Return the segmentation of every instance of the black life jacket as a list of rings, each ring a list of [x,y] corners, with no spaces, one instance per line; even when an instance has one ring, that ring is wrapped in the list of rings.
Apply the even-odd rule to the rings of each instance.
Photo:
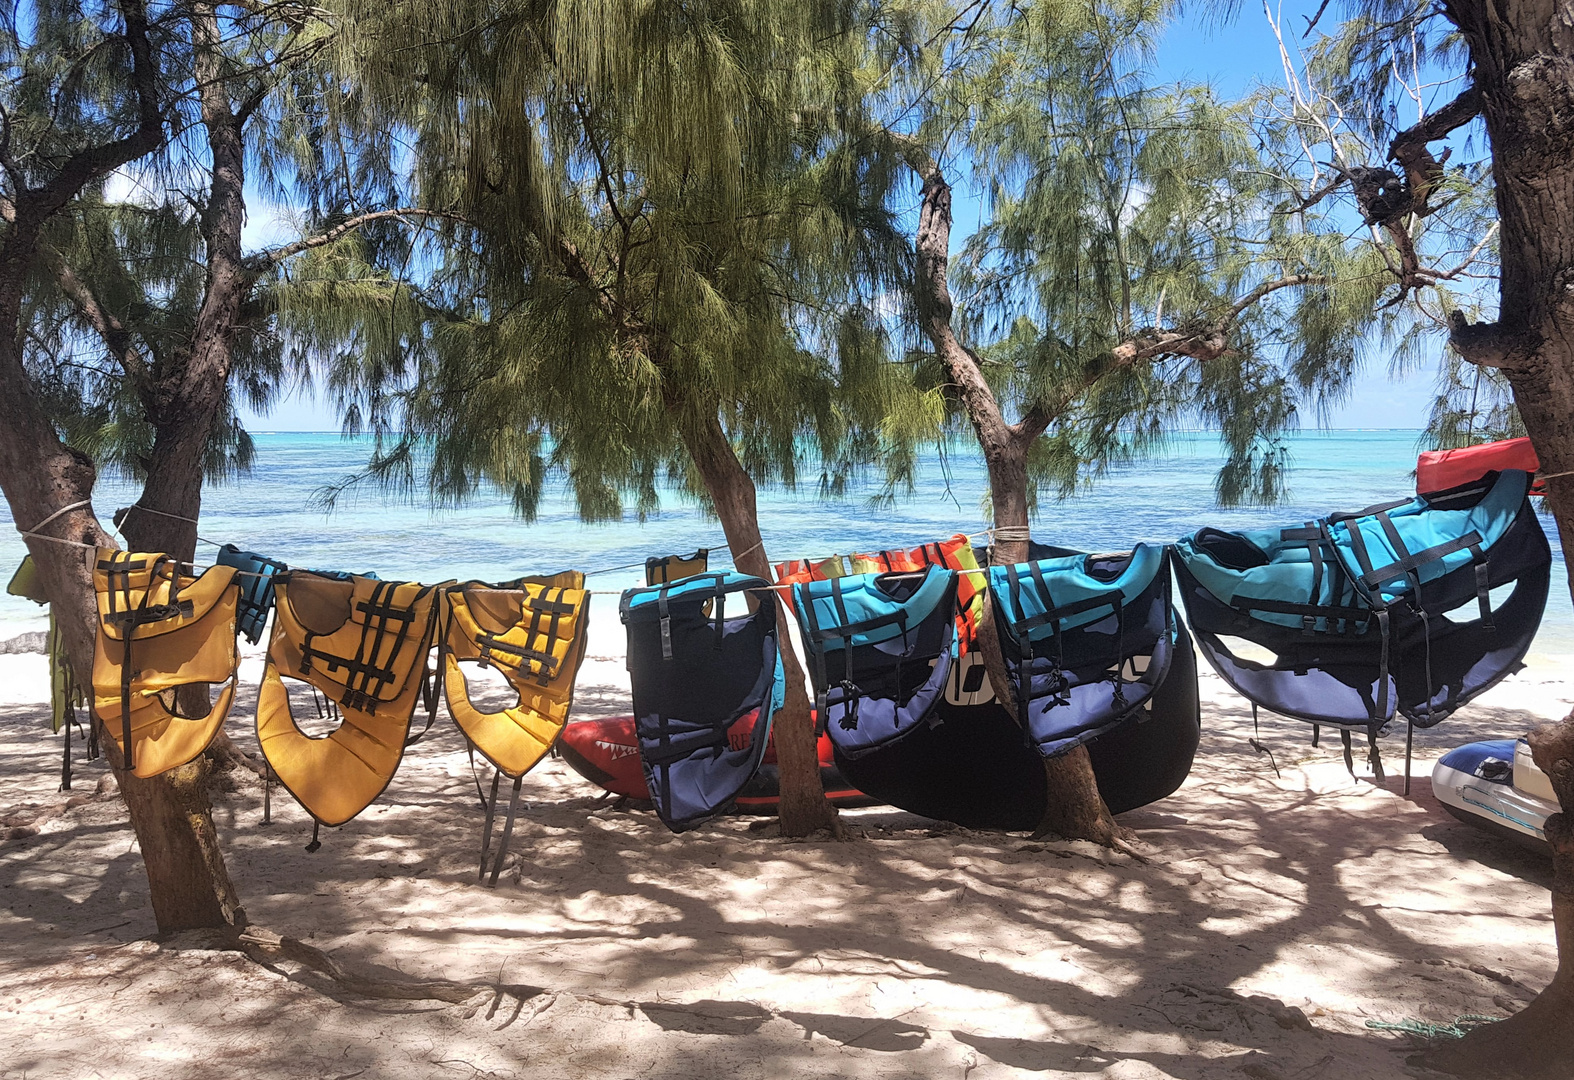
[[[808,654],[817,701],[817,715],[838,751],[856,758],[900,739],[928,721],[944,692],[957,649],[956,612],[957,574],[939,565],[920,571],[889,574],[865,574],[794,584],[793,603]]]
[[[1373,740],[1397,714],[1419,727],[1430,727],[1517,669],[1540,624],[1550,583],[1551,549],[1528,499],[1529,474],[1512,469],[1464,486],[1288,528],[1237,532],[1206,529],[1176,544],[1176,566],[1184,601],[1203,651],[1222,678],[1256,705],[1317,724],[1367,730]],[[1243,639],[1268,653],[1248,656],[1226,639]],[[1512,592],[1494,607],[1491,592],[1511,584]]]
[[[1016,690],[1018,724],[1043,756],[1056,757],[1115,727],[1146,702],[1166,676],[1172,658],[1174,627],[1167,556],[1164,548],[1139,544],[1133,552],[1119,555],[1071,555],[990,569],[990,584],[1005,663]],[[1133,658],[1147,657],[1139,672]]]
[[[1047,795],[1043,755],[1025,737],[1014,712],[995,698],[979,652],[962,655],[951,668],[942,696],[925,722],[912,725],[903,737],[883,743],[876,751],[850,755],[840,743],[833,743],[837,768],[848,783],[880,801],[928,817],[975,828],[1032,831],[1042,822]],[[1114,814],[1147,805],[1173,793],[1188,776],[1200,738],[1200,705],[1193,645],[1183,622],[1173,608],[1166,646],[1172,657],[1168,671],[1147,700],[1113,728],[1086,742],[1101,796]],[[1029,554],[1036,560],[1082,554],[1033,544]],[[1130,671],[1147,670],[1153,658],[1133,648],[1127,660]]]
[[[628,664],[642,765],[653,802],[662,821],[674,832],[686,832],[724,811],[758,770],[770,735],[772,717],[785,698],[785,680],[778,650],[777,608],[765,580],[737,573],[704,573],[654,587],[630,589],[620,599],[620,616],[628,630]],[[735,728],[743,734],[734,746],[728,732]],[[750,724],[739,723],[758,713]],[[748,604],[751,590],[758,599]]]

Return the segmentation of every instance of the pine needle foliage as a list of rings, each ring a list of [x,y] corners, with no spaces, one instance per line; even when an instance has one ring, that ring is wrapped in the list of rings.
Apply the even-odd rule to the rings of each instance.
[[[905,251],[884,203],[890,176],[838,145],[838,116],[855,90],[846,74],[847,13],[837,4],[717,0],[675,5],[639,0],[574,0],[552,4],[473,0],[458,4],[349,4],[344,13],[356,30],[339,59],[411,147],[412,183],[424,203],[458,207],[465,221],[444,223],[414,262],[426,321],[389,368],[370,350],[335,368],[335,384],[362,422],[389,436],[369,469],[370,478],[416,485],[421,468],[431,501],[452,505],[488,483],[504,489],[527,520],[536,513],[548,474],[563,475],[582,518],[598,522],[655,513],[664,482],[703,503],[706,496],[684,449],[683,432],[720,419],[744,468],[756,482],[840,492],[880,450],[891,397],[911,392],[886,359],[890,350],[872,298]]]
[[[160,149],[84,192],[48,224],[45,251],[29,280],[24,313],[24,362],[66,443],[94,458],[100,469],[139,483],[147,480],[158,421],[166,406],[163,386],[180,378],[209,289],[204,227],[211,163],[202,121],[188,7],[160,8],[152,28],[168,135]],[[303,233],[331,228],[353,212],[393,200],[398,193],[386,143],[360,121],[355,94],[347,95],[320,59],[331,28],[309,9],[280,6],[267,11],[221,10],[218,66],[228,95],[245,114],[247,160],[272,198],[296,205]],[[286,266],[260,262],[233,323],[230,377],[203,463],[207,482],[230,481],[250,469],[255,448],[239,417],[239,405],[264,412],[336,355],[377,344],[396,285],[385,268],[409,252],[408,229],[396,222],[378,223]],[[0,88],[19,160],[36,162],[42,176],[71,149],[64,133],[96,139],[125,126],[131,103],[118,42],[92,39],[88,7],[48,1],[12,11],[0,48],[0,63],[11,78]],[[80,300],[85,296],[115,331],[109,336]],[[35,115],[48,102],[54,117]]]
[[[984,220],[951,265],[960,332],[983,361],[983,372],[1008,418],[1046,412],[1049,429],[1028,451],[1029,504],[1045,489],[1064,499],[1118,465],[1162,450],[1175,431],[1204,426],[1222,432],[1227,458],[1215,482],[1221,503],[1276,502],[1285,496],[1289,431],[1348,392],[1379,291],[1377,253],[1344,239],[1342,224],[1314,211],[1291,211],[1295,189],[1262,165],[1260,123],[1249,103],[1224,103],[1206,85],[1159,85],[1150,74],[1154,46],[1178,6],[1166,0],[1036,0],[1005,8],[914,6],[907,50],[887,50],[881,61],[909,69],[883,107],[888,120],[935,148],[952,147],[952,161],[985,195]],[[913,368],[920,391],[945,386],[938,364]],[[962,427],[955,396],[949,426]]]

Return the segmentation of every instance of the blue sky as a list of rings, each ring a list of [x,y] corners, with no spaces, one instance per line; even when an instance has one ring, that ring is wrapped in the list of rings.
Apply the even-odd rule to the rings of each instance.
[[[1187,11],[1166,34],[1157,59],[1157,76],[1164,80],[1210,81],[1223,98],[1241,97],[1260,82],[1279,83],[1283,77],[1278,45],[1259,2],[1244,0],[1239,15],[1226,26],[1214,26],[1208,14],[1219,0],[1200,0],[1187,5]],[[1423,428],[1432,392],[1431,368],[1398,382],[1389,378],[1384,357],[1371,355],[1367,371],[1359,378],[1347,403],[1333,411],[1327,426],[1338,428]],[[286,401],[263,417],[242,408],[242,419],[252,431],[319,431],[339,429],[339,418],[330,405],[307,396]],[[292,225],[280,213],[254,208],[247,232],[247,246],[275,243],[295,236]],[[958,244],[977,224],[980,204],[975,194],[959,189],[955,206]],[[1304,29],[1304,18],[1317,9],[1315,0],[1288,0],[1274,5],[1287,33]],[[1323,17],[1331,23],[1336,14],[1332,9]],[[1306,417],[1302,425],[1311,427],[1314,419]]]

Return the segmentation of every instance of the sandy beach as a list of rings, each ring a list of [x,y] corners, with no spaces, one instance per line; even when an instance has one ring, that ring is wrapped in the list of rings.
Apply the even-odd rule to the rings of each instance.
[[[354,970],[502,986],[463,1005],[332,1000],[312,974],[286,963],[274,970],[185,941],[157,943],[140,855],[102,762],[78,763],[71,808],[58,788],[61,740],[48,734],[44,657],[27,653],[0,658],[0,875],[0,1077],[254,1077],[947,1077],[1258,1078],[1405,1077],[1410,1041],[1366,1022],[1449,1021],[1463,1014],[1507,1015],[1533,996],[1555,968],[1547,860],[1454,821],[1430,794],[1429,771],[1438,754],[1469,740],[1514,736],[1571,708],[1566,663],[1546,656],[1435,730],[1420,734],[1410,797],[1401,796],[1402,736],[1386,740],[1387,782],[1351,778],[1334,748],[1312,749],[1306,724],[1263,716],[1280,775],[1249,746],[1251,710],[1203,666],[1204,740],[1188,783],[1172,798],[1124,816],[1147,863],[1080,844],[965,830],[883,807],[843,812],[851,840],[781,841],[772,820],[732,817],[676,838],[650,812],[618,809],[556,759],[530,774],[510,865],[496,891],[476,884],[480,814],[463,742],[445,716],[412,751],[382,799],[307,855],[308,817],[275,787],[272,826],[261,827],[263,786],[244,773],[219,778],[213,800],[229,868],[253,924],[305,940]],[[579,682],[577,717],[629,711],[617,626],[603,619]],[[261,664],[251,652],[228,730],[251,750],[251,705]]]

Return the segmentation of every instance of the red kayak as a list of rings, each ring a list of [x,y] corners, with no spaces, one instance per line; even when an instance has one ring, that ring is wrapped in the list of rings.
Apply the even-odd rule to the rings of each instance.
[[[1457,449],[1425,452],[1420,455],[1416,472],[1418,493],[1422,494],[1447,490],[1479,480],[1489,473],[1510,469],[1522,470],[1534,474],[1539,470],[1539,460],[1529,438],[1517,438]],[[1532,484],[1531,495],[1545,494],[1544,483],[1537,481]]]
[[[556,746],[563,759],[585,779],[618,795],[647,801],[650,797],[641,765],[633,715],[572,721],[563,730]],[[773,737],[766,750],[760,770],[734,801],[737,808],[748,813],[775,814],[779,801],[779,775]],[[822,733],[817,746],[822,781],[828,798],[836,805],[846,807],[874,805],[875,801],[849,785],[835,768],[830,738]],[[740,748],[747,745],[758,715],[752,711],[735,723],[729,731],[729,741]]]

